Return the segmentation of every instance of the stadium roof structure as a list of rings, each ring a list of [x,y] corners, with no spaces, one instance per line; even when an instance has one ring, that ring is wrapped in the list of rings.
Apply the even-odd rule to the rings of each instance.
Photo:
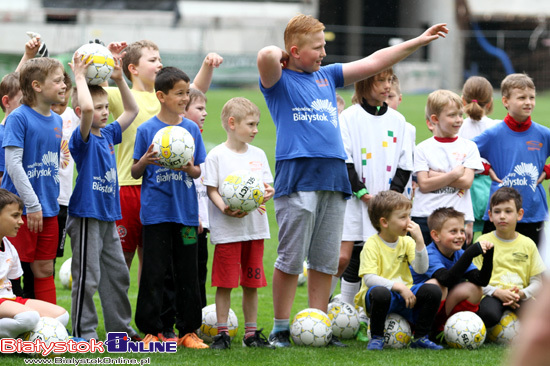
[[[532,0],[460,0],[457,2],[459,15],[467,15],[470,20],[485,21],[510,20],[520,18],[550,18],[550,1]]]

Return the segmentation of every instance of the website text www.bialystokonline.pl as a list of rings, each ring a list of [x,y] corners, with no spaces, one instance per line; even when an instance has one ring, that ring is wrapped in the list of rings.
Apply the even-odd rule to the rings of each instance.
[[[140,359],[132,358],[126,358],[122,357],[106,357],[86,358],[64,357],[42,358],[25,358],[24,361],[25,365],[41,364],[58,365],[88,365],[92,364],[99,365],[150,365],[150,357]]]

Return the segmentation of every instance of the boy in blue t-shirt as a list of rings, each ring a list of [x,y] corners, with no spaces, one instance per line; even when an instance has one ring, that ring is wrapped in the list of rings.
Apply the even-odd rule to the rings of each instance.
[[[189,78],[183,71],[173,67],[165,67],[158,72],[155,81],[155,91],[161,105],[160,113],[138,127],[136,137],[131,174],[136,179],[142,177],[140,218],[143,225],[143,266],[138,295],[135,318],[136,324],[146,335],[144,342],[157,341],[164,330],[161,315],[163,307],[163,296],[167,271],[173,271],[175,292],[176,326],[179,332],[178,344],[188,348],[209,348],[194,332],[201,326],[202,316],[198,276],[197,256],[198,200],[193,180],[201,175],[200,164],[204,162],[206,153],[199,128],[194,122],[182,117],[188,102]],[[194,159],[180,169],[169,169],[159,165],[157,154],[153,150],[152,139],[158,131],[166,126],[179,126],[185,128],[193,136],[195,143]]]
[[[74,190],[68,205],[67,232],[71,236],[72,258],[71,274],[73,279],[71,316],[74,336],[86,339],[97,339],[98,318],[93,297],[98,291],[103,309],[105,328],[106,332],[125,332],[134,340],[141,340],[130,326],[132,315],[128,294],[130,278],[121,247],[116,225],[116,220],[120,219],[121,214],[114,146],[121,142],[122,133],[134,120],[138,112],[138,107],[122,75],[120,58],[115,58],[115,69],[111,77],[121,90],[125,111],[115,122],[106,126],[109,115],[107,93],[101,86],[87,85],[85,75],[89,64],[82,60],[82,55],[76,54],[71,65],[75,76],[76,88],[73,97],[73,106],[77,115],[81,120],[80,127],[73,132],[69,144],[69,150],[76,164],[78,174]]]
[[[452,315],[461,311],[477,312],[482,296],[482,287],[487,285],[491,277],[493,256],[493,244],[487,241],[477,242],[469,246],[466,250],[461,249],[466,239],[464,213],[458,211],[451,207],[443,207],[435,210],[428,218],[428,224],[433,242],[427,246],[429,261],[428,270],[422,274],[417,273],[411,268],[414,284],[429,283],[434,283],[440,286],[443,294],[439,310],[434,321],[432,328],[437,334],[443,331],[446,320]],[[471,261],[479,255],[483,255],[483,265],[480,271]]]

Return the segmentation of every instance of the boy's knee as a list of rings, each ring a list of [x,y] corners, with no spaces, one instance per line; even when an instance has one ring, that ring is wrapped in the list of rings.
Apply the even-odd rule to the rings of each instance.
[[[382,286],[378,286],[371,289],[368,294],[371,305],[373,302],[380,303],[387,303],[391,302],[391,291],[386,288]]]
[[[435,301],[440,302],[442,297],[442,291],[439,285],[434,284],[430,283],[425,283],[425,284],[421,286],[417,292],[416,297],[419,299],[424,299],[429,301],[431,300]]]

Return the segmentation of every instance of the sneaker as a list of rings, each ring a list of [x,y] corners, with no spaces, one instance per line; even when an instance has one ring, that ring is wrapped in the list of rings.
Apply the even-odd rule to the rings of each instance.
[[[144,349],[149,349],[149,343],[152,342],[157,342],[159,341],[158,337],[151,334],[147,334],[143,339],[142,341],[144,344]]]
[[[163,342],[176,342],[178,341],[178,337],[176,335],[173,330],[168,330],[160,333],[158,333],[158,339]]]
[[[271,333],[269,336],[268,341],[269,341],[271,345],[275,346],[277,348],[282,348],[289,347],[291,346],[290,341],[290,331],[288,330],[283,330],[285,331],[280,331],[275,333]]]
[[[369,341],[368,334],[368,324],[365,322],[361,322],[360,325],[356,338],[357,340],[363,342],[367,342]]]
[[[384,338],[380,336],[372,336],[370,341],[369,341],[367,346],[367,350],[383,350],[384,342]]]
[[[440,350],[444,348],[441,346],[436,344],[430,340],[429,341],[428,335],[426,335],[422,337],[412,342],[411,341],[410,347],[413,348],[418,348],[436,350]]]
[[[339,338],[333,335],[331,339],[327,345],[328,346],[333,346],[343,348],[347,347],[349,346],[345,344],[340,341]]]
[[[201,339],[193,332],[191,332],[182,337],[177,340],[177,344],[178,346],[182,346],[187,348],[198,349],[203,349],[210,348],[209,346],[204,343],[202,339]]]
[[[231,339],[229,335],[227,333],[223,332],[214,337],[213,342],[210,347],[212,349],[230,349],[231,347]]]
[[[276,347],[270,343],[263,333],[262,334],[263,328],[259,330],[256,330],[254,335],[247,338],[243,338],[242,345],[245,347],[251,347],[264,348],[275,349]]]
[[[140,342],[144,340],[137,334],[135,334],[130,337],[131,341],[136,342]]]

